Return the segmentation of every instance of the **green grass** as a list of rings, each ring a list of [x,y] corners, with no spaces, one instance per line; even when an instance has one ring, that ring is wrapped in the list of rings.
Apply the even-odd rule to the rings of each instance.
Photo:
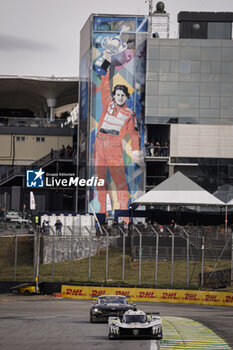
[[[119,248],[111,248],[109,252],[108,279],[108,283],[119,284],[122,282],[122,250]],[[99,255],[91,258],[91,282],[96,282],[101,283],[105,282],[105,276],[106,256],[104,250]],[[128,251],[125,258],[125,284],[137,285],[139,280],[139,260],[132,261]],[[88,282],[88,269],[89,259],[74,260],[72,264],[72,281]],[[171,280],[171,261],[158,261],[158,287],[169,287]],[[186,287],[186,275],[187,277],[186,261],[174,261],[174,280],[173,287],[182,288]],[[155,276],[155,261],[146,261],[142,260],[141,277],[141,284],[154,286]],[[54,264],[54,281],[65,282],[70,280],[70,261],[66,262]],[[33,277],[33,268],[29,258],[27,265],[18,263],[16,273],[16,279],[22,281],[32,281]],[[0,280],[14,280],[14,264],[8,264],[3,255],[0,255]],[[195,288],[199,286],[198,278],[201,271],[201,263],[190,261],[190,287]],[[52,281],[52,263],[40,265],[39,277],[39,281]],[[231,267],[231,261],[221,260],[217,266],[217,270],[226,269]],[[215,266],[216,261],[205,261],[205,270],[210,271]]]

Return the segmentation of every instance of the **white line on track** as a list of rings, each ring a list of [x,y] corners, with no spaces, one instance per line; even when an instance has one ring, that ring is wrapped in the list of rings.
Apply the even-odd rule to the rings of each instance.
[[[151,340],[150,346],[150,350],[159,350],[160,349],[159,342],[155,340]]]

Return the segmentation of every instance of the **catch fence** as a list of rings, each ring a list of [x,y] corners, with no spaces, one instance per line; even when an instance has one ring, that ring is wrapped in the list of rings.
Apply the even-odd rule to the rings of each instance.
[[[220,276],[226,285],[231,283],[232,277],[229,272],[232,262],[232,232],[229,228],[227,233],[219,227],[177,227],[152,225],[134,225],[128,228],[121,225],[106,226],[102,225],[97,231],[92,227],[77,228],[66,226],[62,227],[61,232],[56,231],[54,227],[38,228],[29,233],[24,230],[14,228],[0,229],[0,280],[35,281],[38,274],[39,281],[74,281],[127,284],[139,285],[146,284],[153,286],[178,286],[184,288],[203,286],[209,283],[212,277]],[[221,268],[227,270],[226,275],[214,273]],[[216,280],[216,285],[220,281]]]

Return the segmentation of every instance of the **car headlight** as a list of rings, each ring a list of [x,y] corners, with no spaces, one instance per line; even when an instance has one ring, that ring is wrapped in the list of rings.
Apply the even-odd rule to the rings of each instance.
[[[102,311],[100,309],[96,308],[95,308],[92,310],[96,313],[102,313]]]

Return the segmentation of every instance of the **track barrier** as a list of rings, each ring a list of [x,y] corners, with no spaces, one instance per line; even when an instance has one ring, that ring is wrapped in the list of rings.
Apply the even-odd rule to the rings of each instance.
[[[101,287],[95,287],[67,285],[61,285],[61,294],[63,298],[86,299],[91,299],[96,298],[100,295],[123,295],[127,297],[132,301],[162,302],[191,304],[214,305],[233,306],[233,292],[219,292],[205,291],[187,290],[165,289],[147,289],[143,288]]]

